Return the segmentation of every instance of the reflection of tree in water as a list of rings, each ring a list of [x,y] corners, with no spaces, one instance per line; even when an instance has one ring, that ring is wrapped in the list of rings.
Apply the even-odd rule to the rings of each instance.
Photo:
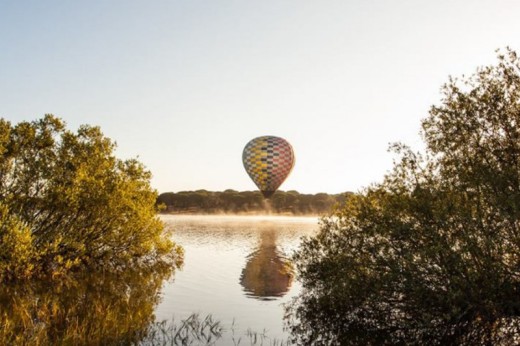
[[[240,282],[249,296],[264,300],[268,300],[283,296],[290,288],[293,278],[293,272],[291,263],[280,253],[276,246],[276,231],[272,229],[261,232],[260,247],[250,255],[240,278]]]
[[[132,344],[137,342],[145,336],[148,327],[154,320],[153,310],[160,298],[159,293],[163,283],[172,273],[172,267],[163,266],[158,268],[146,269],[129,269],[116,273],[91,272],[79,278],[69,278],[56,282],[42,282],[30,285],[4,286],[0,288],[0,339],[7,344],[69,345],[93,345]]]

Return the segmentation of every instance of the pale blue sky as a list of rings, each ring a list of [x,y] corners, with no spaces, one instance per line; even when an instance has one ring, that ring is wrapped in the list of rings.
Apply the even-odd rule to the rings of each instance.
[[[122,158],[138,157],[153,173],[152,185],[161,192],[199,189],[218,190],[228,189],[251,190],[256,188],[243,169],[241,161],[242,148],[251,138],[261,135],[282,136],[294,145],[296,157],[295,169],[280,189],[294,189],[304,193],[355,191],[382,178],[391,167],[392,157],[387,151],[389,142],[402,141],[420,148],[420,120],[426,116],[430,106],[440,100],[440,86],[452,75],[471,74],[477,66],[495,63],[495,49],[507,46],[520,50],[520,1],[490,0],[390,1],[349,0],[339,1],[241,1],[197,0],[44,1],[0,0],[0,116],[14,122],[37,119],[49,112],[65,120],[71,129],[85,123],[101,126],[104,133],[118,143],[117,155]]]

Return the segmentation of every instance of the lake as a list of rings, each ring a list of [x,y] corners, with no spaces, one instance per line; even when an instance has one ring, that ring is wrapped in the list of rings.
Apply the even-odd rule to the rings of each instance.
[[[156,320],[184,319],[194,313],[199,313],[201,317],[210,314],[223,325],[226,330],[233,330],[235,340],[246,333],[248,329],[260,333],[264,332],[271,339],[287,339],[288,335],[283,329],[283,305],[291,300],[300,291],[300,286],[292,275],[291,264],[288,259],[300,243],[300,237],[314,234],[318,227],[318,217],[254,216],[215,216],[161,215],[167,229],[173,231],[173,239],[185,249],[184,264],[162,288],[160,302],[155,309]],[[226,332],[216,345],[232,345],[232,332]]]
[[[184,248],[185,254],[183,266],[175,270],[170,264],[157,263],[149,266],[119,267],[108,271],[104,268],[93,268],[61,277],[57,279],[15,283],[0,286],[0,344],[21,345],[172,345],[273,345],[273,340],[278,345],[289,337],[283,328],[284,305],[299,293],[300,286],[294,277],[292,265],[289,258],[298,247],[302,236],[314,234],[318,229],[316,217],[253,216],[198,216],[162,215],[161,218],[175,241]],[[265,335],[269,338],[252,343],[250,337]]]

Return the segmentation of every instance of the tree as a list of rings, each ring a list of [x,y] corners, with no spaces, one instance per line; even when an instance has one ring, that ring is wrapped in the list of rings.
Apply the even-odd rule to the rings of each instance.
[[[51,115],[47,115],[42,119],[31,122],[21,122],[15,126],[0,118],[0,279],[18,278],[35,274],[49,273],[54,275],[78,267],[93,266],[107,268],[122,269],[129,265],[145,266],[161,261],[172,263],[180,259],[181,252],[163,232],[163,225],[156,215],[155,205],[157,194],[150,186],[150,174],[141,163],[134,159],[123,161],[113,155],[115,144],[103,135],[98,127],[81,126],[76,133],[66,130],[63,121]]]
[[[512,344],[517,342],[520,331],[520,61],[515,53],[508,49],[505,55],[498,55],[498,65],[478,69],[474,75],[461,81],[452,78],[443,88],[443,98],[440,106],[433,106],[422,125],[426,149],[424,153],[415,152],[400,143],[392,147],[401,156],[383,182],[367,187],[361,194],[351,197],[329,217],[322,219],[320,230],[316,236],[306,240],[295,258],[298,273],[303,284],[303,292],[290,309],[294,341],[304,344]]]

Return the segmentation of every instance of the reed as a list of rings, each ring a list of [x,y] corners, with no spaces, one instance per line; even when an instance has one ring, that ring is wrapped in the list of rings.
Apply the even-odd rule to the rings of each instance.
[[[137,345],[160,345],[185,346],[192,345],[203,346],[224,345],[228,335],[234,346],[282,346],[291,345],[290,340],[281,340],[269,337],[267,331],[257,332],[247,328],[245,333],[237,335],[237,329],[234,320],[229,329],[225,328],[220,321],[216,321],[211,314],[203,318],[198,314],[193,314],[177,323],[173,317],[170,321],[165,320],[151,324],[148,329],[145,336]]]

